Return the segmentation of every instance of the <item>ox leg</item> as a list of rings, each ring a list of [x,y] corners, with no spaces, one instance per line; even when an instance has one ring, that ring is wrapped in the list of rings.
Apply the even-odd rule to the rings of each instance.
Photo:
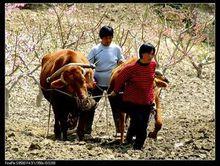
[[[91,134],[92,132],[92,127],[94,119],[95,111],[96,110],[90,110],[87,114],[86,112],[87,115],[86,116],[87,120],[84,122],[85,126],[85,133],[87,134]],[[84,114],[83,116],[85,116]],[[85,123],[86,121],[86,125]]]
[[[89,134],[89,136],[92,132],[92,127],[94,119],[95,112],[96,108],[92,108],[94,109],[89,110],[85,118],[87,118],[84,120],[86,121],[82,123],[85,124],[85,134]],[[97,86],[96,88],[91,91],[92,95],[92,96],[96,96],[104,94],[103,93],[103,91],[98,88]],[[101,97],[96,97],[98,98],[94,98],[95,102],[98,103],[100,101]],[[100,87],[101,89],[106,90],[107,90],[107,87]]]
[[[149,133],[148,137],[155,139],[157,139],[157,135],[160,130],[162,127],[162,120],[161,113],[159,109],[156,110],[155,120],[155,124],[154,131]]]
[[[61,130],[59,118],[59,115],[55,112],[54,114],[55,118],[54,131],[55,135],[55,139],[56,139],[60,140],[61,138]]]
[[[77,128],[77,134],[80,141],[84,139],[85,130],[86,124],[87,126],[88,112],[81,112],[79,118],[79,120]]]
[[[67,114],[65,114],[61,117],[60,124],[61,127],[61,131],[63,138],[62,137],[63,141],[66,141],[67,139],[67,132],[68,128],[67,119]]]
[[[78,121],[79,118],[77,114],[68,113],[70,114],[67,116],[67,121],[68,129],[71,130],[76,128]]]
[[[112,112],[115,125],[116,130],[116,134],[119,133],[121,133],[120,124],[121,126],[121,121],[120,120],[121,116],[119,112],[117,111],[114,110],[116,109],[112,109]]]
[[[125,119],[125,130],[127,131],[129,124],[128,126],[129,120],[130,118],[128,114],[126,114]]]
[[[120,113],[119,117],[120,115],[119,120],[119,128],[121,135],[120,133],[121,138],[120,142],[123,143],[124,143],[124,138],[125,124],[125,113]]]
[[[117,133],[121,133],[120,126],[119,128],[120,124],[120,115],[121,109],[120,109],[116,107],[123,104],[119,102],[120,100],[121,99],[117,96],[115,97],[109,97],[109,100],[112,112],[114,122],[116,130],[116,135],[117,137]]]

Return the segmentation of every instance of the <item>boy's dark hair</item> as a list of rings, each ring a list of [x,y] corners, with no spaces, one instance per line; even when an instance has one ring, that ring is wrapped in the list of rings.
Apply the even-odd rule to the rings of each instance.
[[[148,44],[142,44],[140,48],[139,49],[139,57],[141,58],[144,56],[141,54],[146,53],[151,53],[152,50],[154,54],[155,52],[155,47],[150,43],[146,43]]]
[[[100,29],[99,33],[99,37],[102,39],[104,37],[108,36],[112,36],[113,38],[113,32],[114,34],[113,28],[109,26],[104,26]]]

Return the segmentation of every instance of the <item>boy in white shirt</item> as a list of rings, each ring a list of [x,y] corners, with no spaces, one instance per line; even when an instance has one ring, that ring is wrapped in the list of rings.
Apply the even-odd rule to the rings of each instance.
[[[121,63],[123,63],[124,57],[121,50],[120,46],[117,45],[112,43],[113,35],[114,32],[112,27],[108,26],[104,26],[100,29],[99,36],[101,39],[101,43],[100,43],[93,47],[89,54],[87,58],[90,62],[91,63],[96,64],[95,72],[94,74],[94,78],[97,84],[96,88],[92,91],[92,95],[94,96],[98,95],[102,95],[104,90],[107,90],[109,86],[111,73],[114,68]],[[92,131],[92,125],[94,117],[95,110],[91,110],[89,113],[85,131],[85,134],[89,134],[90,135]],[[96,98],[95,99],[97,103],[101,98],[102,97],[100,97]]]

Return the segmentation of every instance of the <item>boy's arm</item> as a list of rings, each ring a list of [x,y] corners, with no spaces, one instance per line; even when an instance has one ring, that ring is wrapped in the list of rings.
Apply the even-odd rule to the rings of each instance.
[[[95,59],[94,58],[95,53],[94,55],[94,49],[92,49],[87,57],[87,58],[90,63],[94,63]]]
[[[118,53],[117,55],[118,59],[118,63],[117,61],[118,65],[119,65],[123,63],[125,59],[122,53],[122,51],[121,47],[118,47],[118,52],[117,50]]]

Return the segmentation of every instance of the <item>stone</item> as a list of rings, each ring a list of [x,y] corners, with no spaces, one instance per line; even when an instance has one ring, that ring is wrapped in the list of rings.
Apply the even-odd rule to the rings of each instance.
[[[80,141],[79,140],[78,145],[85,145],[87,143],[84,141]]]
[[[18,148],[16,147],[14,148],[12,148],[12,150],[17,152],[18,150]]]
[[[28,131],[22,131],[21,133],[28,136],[34,136],[34,134],[32,132]]]
[[[202,145],[202,149],[205,150],[209,151],[214,148],[213,147],[210,143],[208,143],[204,144],[206,145]]]
[[[8,137],[14,137],[15,135],[13,132],[9,134]]]
[[[88,150],[89,150],[93,149],[93,145],[89,144],[87,145],[86,146]]]
[[[37,143],[31,143],[30,147],[29,145],[29,150],[39,149],[40,151],[41,148],[39,144]]]
[[[195,149],[201,149],[202,147],[201,142],[197,141],[195,141],[194,143],[195,147],[194,145]]]
[[[178,143],[176,143],[174,144],[174,148],[177,148],[183,146],[185,144],[182,142]]]
[[[184,140],[185,144],[189,144],[194,142],[193,139],[186,139]]]
[[[204,134],[202,133],[195,133],[194,135],[193,133],[193,138],[196,139],[200,139],[204,137]]]

